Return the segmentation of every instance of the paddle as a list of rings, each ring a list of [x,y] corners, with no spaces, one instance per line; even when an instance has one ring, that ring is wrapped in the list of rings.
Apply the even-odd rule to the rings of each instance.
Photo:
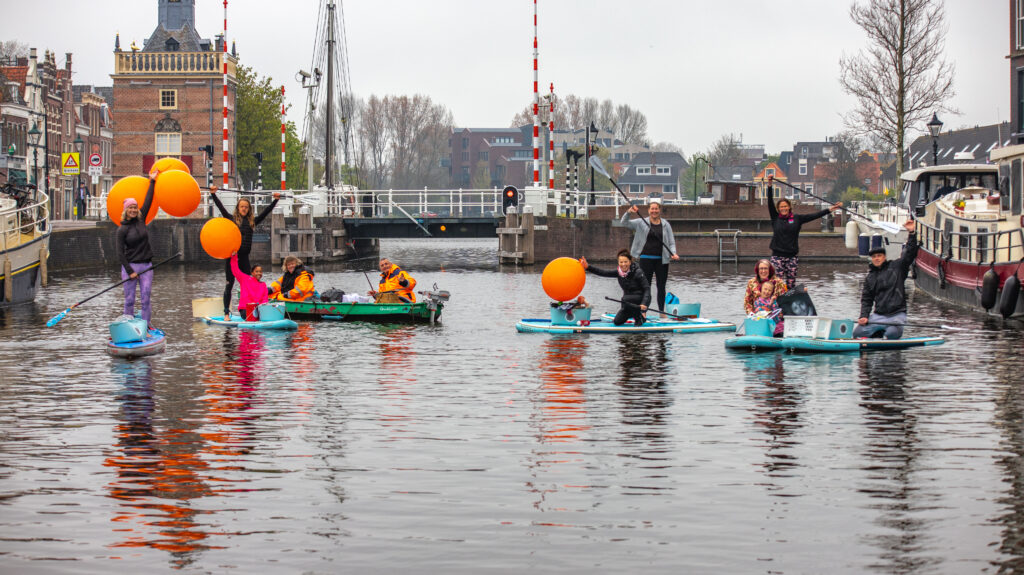
[[[666,312],[652,308],[647,308],[650,310],[659,312],[671,317],[686,321],[691,319],[695,316],[685,316],[677,315]],[[611,301],[638,308],[641,305],[612,298],[606,296],[605,299]]]
[[[590,165],[599,173],[609,179],[618,192],[620,193],[630,206],[632,206],[632,200],[624,193],[616,182],[611,177],[598,156],[594,155],[588,159]],[[672,256],[676,255],[664,242],[661,237],[656,237],[666,251]],[[648,226],[649,229],[651,225],[649,220],[637,212],[640,217]]]
[[[869,322],[865,325],[876,325],[902,327],[913,327],[931,329],[940,329],[954,331],[971,331],[967,328],[962,328],[941,324],[937,325],[933,324],[926,324],[909,322],[905,323]]]
[[[52,318],[46,323],[47,327],[52,327],[65,318],[68,313],[73,309],[104,293],[113,289],[127,282],[132,280],[132,278],[128,278],[117,283],[91,296],[72,305]],[[137,274],[140,276],[171,260],[182,256],[182,251],[151,266]]]
[[[815,194],[792,185],[787,182],[778,179],[777,182],[782,184],[794,190],[805,194],[826,203],[831,203],[825,199]],[[848,214],[852,217],[857,217],[869,223],[875,223],[869,218],[851,211],[842,206],[838,206],[840,210]],[[769,177],[769,186],[775,181],[773,177]]]

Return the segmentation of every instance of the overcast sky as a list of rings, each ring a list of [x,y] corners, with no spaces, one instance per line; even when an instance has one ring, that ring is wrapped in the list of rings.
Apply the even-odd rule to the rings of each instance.
[[[838,84],[838,60],[843,53],[854,53],[866,44],[864,35],[848,18],[848,0],[632,0],[539,0],[539,77],[543,93],[553,81],[556,92],[629,104],[647,115],[651,142],[669,141],[689,154],[707,149],[724,133],[742,134],[744,144],[765,144],[771,153],[790,148],[798,140],[819,140],[843,130],[841,115],[855,105]],[[357,96],[421,93],[450,108],[458,127],[508,127],[513,115],[532,101],[532,0],[351,0],[340,3],[344,13],[352,88]],[[55,51],[62,66],[65,52],[74,53],[75,84],[111,85],[115,33],[120,32],[124,50],[135,40],[140,47],[157,23],[157,0],[42,0],[37,3],[3,0],[0,37]],[[956,65],[956,96],[952,103],[961,115],[941,117],[947,128],[990,124],[1009,119],[1008,0],[947,0],[947,58]],[[228,0],[228,37],[236,42],[241,62],[285,87],[292,108],[288,116],[300,124],[305,95],[294,78],[297,69],[310,67],[319,0]],[[196,0],[196,27],[202,38],[213,38],[223,27],[223,0]]]

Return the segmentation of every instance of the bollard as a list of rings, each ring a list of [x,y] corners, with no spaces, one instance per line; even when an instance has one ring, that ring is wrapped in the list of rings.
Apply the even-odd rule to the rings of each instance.
[[[42,247],[39,254],[40,270],[40,278],[42,287],[46,287],[48,283],[48,272],[47,267],[48,251],[46,247]]]
[[[13,301],[13,287],[14,281],[12,275],[12,266],[10,260],[5,257],[3,266],[4,282],[4,301],[9,302]]]

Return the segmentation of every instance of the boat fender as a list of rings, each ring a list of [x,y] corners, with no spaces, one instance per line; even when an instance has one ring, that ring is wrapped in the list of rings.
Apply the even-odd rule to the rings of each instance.
[[[946,281],[946,271],[945,269],[946,261],[940,258],[937,268],[938,277],[939,281],[939,289],[946,289],[947,286]]]
[[[845,236],[845,242],[846,248],[851,250],[858,249],[859,231],[859,226],[857,222],[853,221],[849,221],[846,225]]]
[[[990,266],[983,276],[981,291],[981,306],[987,311],[991,310],[996,305],[997,301],[1000,278],[997,272]]]
[[[1015,274],[1007,279],[1004,283],[999,304],[999,311],[1003,318],[1007,318],[1012,315],[1016,308],[1020,292],[1020,282],[1015,272]]]

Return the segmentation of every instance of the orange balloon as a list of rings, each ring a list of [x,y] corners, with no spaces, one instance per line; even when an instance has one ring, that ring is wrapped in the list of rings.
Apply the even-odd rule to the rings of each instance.
[[[542,285],[546,294],[554,300],[563,302],[571,300],[578,296],[584,288],[586,275],[581,263],[576,259],[565,257],[561,257],[550,262],[542,272]]]
[[[184,217],[192,213],[198,206],[201,200],[201,194],[199,185],[193,177],[186,172],[175,169],[161,173],[157,176],[155,188],[155,200],[163,210],[171,216]]]
[[[130,197],[135,199],[141,208],[145,199],[149,184],[149,178],[138,176],[126,176],[117,181],[107,194],[107,204],[108,216],[120,227],[123,210],[124,212],[123,202]],[[155,197],[146,219],[146,224],[150,223],[157,215],[158,202]]]
[[[210,220],[203,226],[200,236],[201,245],[208,255],[217,259],[226,259],[241,247],[241,234],[236,224],[229,219],[217,217]]]
[[[169,157],[165,157],[158,160],[152,165],[151,170],[154,169],[159,170],[161,173],[172,170],[177,170],[189,173],[191,172],[187,164],[177,158]]]

